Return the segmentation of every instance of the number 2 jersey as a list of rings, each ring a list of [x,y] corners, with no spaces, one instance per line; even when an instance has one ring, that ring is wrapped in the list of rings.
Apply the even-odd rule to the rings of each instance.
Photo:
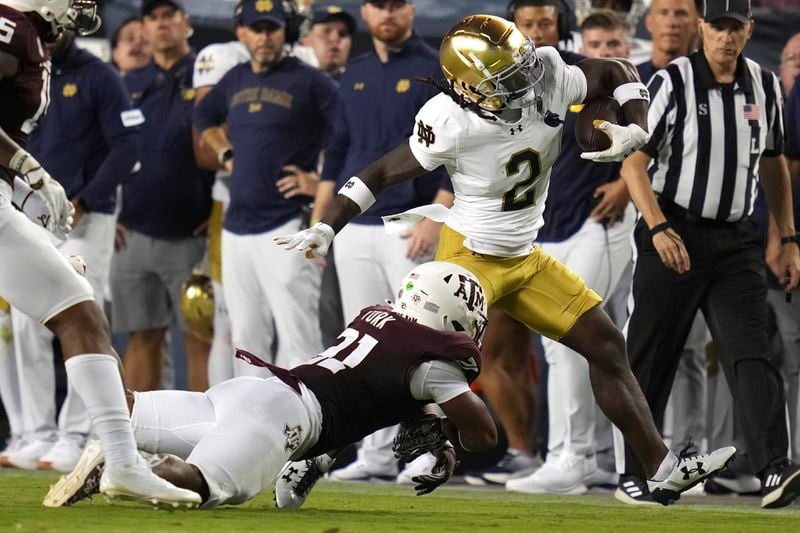
[[[543,115],[532,106],[522,110],[522,119],[515,123],[480,118],[475,112],[462,108],[446,94],[439,94],[427,102],[417,115],[415,130],[409,141],[412,152],[422,167],[429,171],[443,164],[450,175],[455,195],[455,201],[446,224],[465,236],[464,246],[475,252],[502,257],[513,257],[529,254],[542,224],[551,168],[560,152],[562,128],[560,124],[547,125]],[[543,109],[564,118],[570,105],[583,102],[587,89],[586,77],[578,67],[565,64],[555,47],[545,47],[536,49],[545,71],[543,82],[538,86],[542,97]]]
[[[23,147],[27,144],[28,136],[35,127],[37,121],[46,111],[48,106],[51,65],[49,52],[39,36],[48,32],[45,21],[38,22],[23,13],[4,5],[0,5],[0,51],[13,56],[18,60],[18,69],[15,75],[0,79],[0,127],[6,134]],[[0,177],[10,182],[14,179],[3,167],[0,171]]]
[[[364,309],[339,338],[339,343],[305,364],[294,367],[290,372],[273,369],[278,377],[299,390],[296,380],[300,380],[316,397],[322,409],[322,429],[316,444],[304,456],[312,457],[357,441],[379,429],[396,424],[415,415],[422,406],[433,401],[433,397],[421,399],[416,398],[424,395],[412,389],[412,376],[418,368],[429,362],[451,362],[452,379],[442,373],[438,383],[428,383],[425,389],[430,390],[438,386],[443,390],[454,391],[444,396],[434,393],[440,401],[446,401],[468,390],[467,383],[477,377],[480,369],[480,354],[476,343],[463,333],[437,331],[400,317],[387,306],[373,306]]]

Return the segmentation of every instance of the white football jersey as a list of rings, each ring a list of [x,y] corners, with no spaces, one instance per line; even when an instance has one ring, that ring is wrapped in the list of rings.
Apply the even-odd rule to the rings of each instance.
[[[239,64],[250,60],[250,55],[245,45],[238,41],[230,41],[225,43],[215,43],[207,46],[201,50],[195,61],[193,79],[194,88],[207,87],[216,85],[229,70]],[[227,183],[229,175],[226,171],[218,171],[216,175],[217,179],[212,190],[212,198],[216,201],[222,202],[225,207],[230,203],[230,196]]]
[[[410,138],[411,150],[422,167],[430,171],[444,164],[450,175],[455,194],[455,202],[447,220],[448,225],[466,237],[464,245],[475,252],[504,257],[513,257],[530,253],[539,229],[542,225],[551,167],[560,153],[561,125],[554,127],[544,123],[544,118],[534,107],[524,108],[521,120],[515,123],[483,119],[473,112],[459,107],[448,95],[439,94],[426,103],[416,117],[415,133]],[[587,89],[586,77],[578,67],[566,65],[554,47],[545,47],[536,50],[545,67],[543,109],[564,118],[569,106],[584,101]]]
[[[215,43],[207,46],[200,51],[195,60],[193,82],[194,88],[216,85],[220,80],[230,69],[239,64],[250,60],[250,55],[245,45],[237,40],[224,43]]]

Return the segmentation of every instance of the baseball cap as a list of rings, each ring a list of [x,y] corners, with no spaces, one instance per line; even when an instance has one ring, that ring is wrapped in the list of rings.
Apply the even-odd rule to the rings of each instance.
[[[179,0],[143,0],[141,7],[141,16],[145,16],[149,14],[152,10],[161,5],[165,4],[169,4],[173,6],[177,9],[181,11],[186,12],[182,2]]]
[[[705,0],[703,17],[706,22],[711,22],[723,18],[731,18],[743,23],[749,22],[751,18],[751,5],[750,0]]]
[[[357,24],[354,17],[337,5],[326,3],[314,5],[312,11],[311,26],[321,23],[337,20],[341,20],[346,26],[348,31],[351,35],[356,32]]]
[[[244,0],[241,4],[241,10],[239,17],[238,24],[245,26],[250,26],[262,21],[269,21],[274,23],[281,27],[286,27],[286,14],[284,10],[282,0]]]

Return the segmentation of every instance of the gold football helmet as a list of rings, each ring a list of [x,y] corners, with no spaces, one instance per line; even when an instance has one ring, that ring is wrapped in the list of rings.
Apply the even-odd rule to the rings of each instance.
[[[182,284],[180,310],[190,332],[200,339],[209,342],[213,339],[214,302],[212,283],[210,278],[204,274],[194,273]]]
[[[507,108],[525,108],[535,103],[537,95],[535,87],[544,77],[544,66],[536,54],[534,43],[520,32],[513,23],[503,18],[489,15],[471,15],[458,22],[445,36],[440,48],[440,64],[444,75],[455,91],[487,111],[495,112]]]

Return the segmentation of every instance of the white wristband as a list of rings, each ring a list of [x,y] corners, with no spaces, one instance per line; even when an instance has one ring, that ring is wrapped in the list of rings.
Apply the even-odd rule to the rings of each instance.
[[[12,170],[23,176],[28,173],[38,168],[41,166],[37,160],[29,153],[23,149],[19,149],[10,159],[8,167]]]
[[[645,85],[640,82],[631,82],[618,86],[613,93],[613,98],[622,106],[630,100],[644,100],[648,102],[650,101],[650,95]]]
[[[338,192],[339,195],[346,196],[358,205],[362,213],[375,203],[375,198],[373,194],[364,182],[358,176],[353,176],[342,186]]]

